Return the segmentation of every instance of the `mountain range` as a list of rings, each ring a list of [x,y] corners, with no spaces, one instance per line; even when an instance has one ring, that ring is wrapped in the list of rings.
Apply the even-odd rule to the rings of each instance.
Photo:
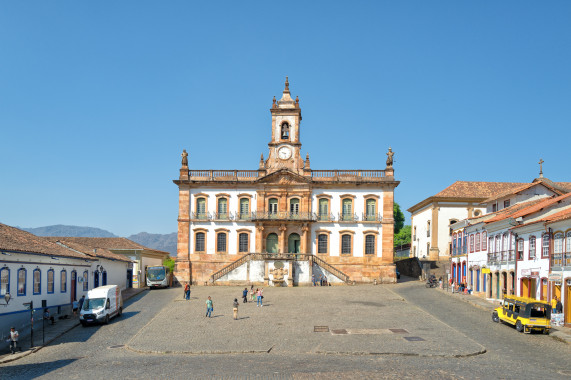
[[[34,228],[27,228],[17,227],[23,230],[38,236],[57,236],[80,237],[119,237],[109,231],[98,228],[66,225],[53,225]],[[145,232],[141,232],[127,237],[126,238],[149,248],[169,252],[171,256],[176,256],[177,244],[177,233],[163,234],[154,234]]]

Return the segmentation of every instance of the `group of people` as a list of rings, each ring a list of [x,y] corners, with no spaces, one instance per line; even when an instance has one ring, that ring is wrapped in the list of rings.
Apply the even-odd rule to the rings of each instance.
[[[312,274],[312,282],[313,286],[317,286],[319,283],[319,286],[328,286],[328,284],[326,276],[322,275],[319,275],[318,278],[314,277],[316,276]]]
[[[248,303],[248,296],[250,296],[252,302],[257,301],[257,307],[263,307],[263,288],[257,288],[254,290],[253,284],[250,289],[244,288],[242,293],[243,303]],[[205,317],[211,318],[213,310],[213,299],[209,295],[206,301],[206,312]],[[234,320],[238,320],[238,311],[239,303],[236,297],[233,302],[233,314]],[[184,291],[183,296],[185,300],[190,300],[190,283],[186,283],[184,287]]]
[[[561,300],[556,296],[555,295],[551,302],[552,313],[559,314],[561,314],[563,311]]]

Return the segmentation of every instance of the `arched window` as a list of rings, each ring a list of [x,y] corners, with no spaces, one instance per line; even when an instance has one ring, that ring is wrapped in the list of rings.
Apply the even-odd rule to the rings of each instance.
[[[248,233],[243,232],[245,233],[239,233],[239,252],[241,253],[245,253],[249,251],[249,238]]]
[[[475,252],[479,252],[481,247],[481,234],[478,232],[475,237]]]
[[[277,253],[278,251],[278,238],[277,234],[273,233],[270,233],[266,238],[266,252],[271,253]]]
[[[200,198],[196,198],[196,215],[197,219],[206,219],[206,198],[202,197],[198,197]]]
[[[27,272],[25,268],[22,268],[18,270],[18,296],[24,296],[26,295],[27,281]]]
[[[536,237],[534,236],[530,236],[529,241],[529,253],[528,255],[530,259],[534,259],[536,256]]]
[[[60,273],[60,288],[62,293],[65,293],[67,290],[67,274],[66,270],[62,270]]]
[[[49,294],[53,294],[54,292],[54,271],[53,269],[49,269],[47,272],[47,293]]]
[[[220,232],[218,233],[217,234],[216,247],[216,251],[219,253],[226,253],[227,251],[227,233],[225,232]]]
[[[351,199],[343,199],[342,202],[342,220],[353,220],[352,205],[353,200]]]
[[[206,248],[206,243],[205,245],[206,239],[205,240],[206,235],[205,232],[196,232],[195,237],[195,252],[205,252]]]
[[[319,211],[318,209],[319,220],[329,220],[329,200],[325,198],[320,198],[319,201]]]
[[[365,220],[370,221],[375,221],[376,219],[376,200],[374,199],[367,199],[366,202],[366,211]]]
[[[568,231],[566,235],[566,243],[565,252],[567,253],[571,253],[571,231]]]
[[[220,197],[219,199],[218,197],[217,207],[218,219],[227,219],[228,217],[228,199],[224,197]]]
[[[548,257],[549,255],[550,236],[548,233],[544,233],[542,237],[542,257]]]
[[[4,268],[0,268],[0,296],[3,296],[10,293],[10,269],[7,267],[2,267]]]
[[[248,219],[250,207],[250,200],[247,198],[241,198],[240,201],[240,217],[239,217],[241,220],[246,219]]]
[[[40,269],[35,269],[33,272],[33,293],[34,295],[41,294],[41,273]]]
[[[268,202],[268,212],[271,214],[277,214],[278,210],[278,199],[276,198],[270,198]]]
[[[374,255],[376,252],[375,235],[370,234],[365,236],[365,254],[370,255]]]
[[[352,236],[349,234],[344,234],[343,236],[342,234],[341,245],[341,253],[344,254],[352,254]]]
[[[563,233],[559,232],[554,235],[553,249],[553,253],[555,254],[559,254],[563,253]]]
[[[298,215],[299,213],[299,204],[300,202],[298,198],[292,198],[290,201],[290,213],[293,215]]]
[[[322,233],[318,235],[318,254],[324,254],[328,253],[328,235],[324,233]]]
[[[84,271],[83,274],[83,291],[88,291],[88,271]]]
[[[281,126],[281,139],[284,140],[288,140],[290,135],[290,127],[288,123],[286,122],[284,122]]]

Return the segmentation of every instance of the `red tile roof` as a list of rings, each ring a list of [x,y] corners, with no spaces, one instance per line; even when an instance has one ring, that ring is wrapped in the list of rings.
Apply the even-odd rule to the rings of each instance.
[[[563,200],[571,197],[571,192],[560,196],[554,196],[546,199],[542,199],[542,201],[534,205],[525,208],[513,214],[512,217],[516,218],[521,216],[525,216],[534,213],[543,209],[551,205],[559,202]]]
[[[557,222],[563,220],[571,219],[571,207],[556,213],[549,215],[541,220],[549,223],[552,223]]]
[[[131,260],[122,255],[116,254],[104,248],[94,248],[75,242],[65,239],[67,238],[47,237],[43,238],[56,243],[60,243],[69,248],[73,250],[78,251],[92,257],[103,258],[121,261],[130,262]]]
[[[519,203],[503,209],[497,211],[493,217],[485,221],[487,224],[495,222],[506,219],[513,216],[513,215],[521,210],[534,205],[543,201],[545,198],[541,199],[538,199]]]
[[[526,184],[522,183],[500,182],[487,182],[465,181],[456,181],[456,182],[435,195],[433,197],[460,198],[487,198],[499,193],[513,190]]]
[[[152,249],[139,244],[126,238],[113,238],[91,237],[53,237],[53,238],[64,241],[78,243],[91,248],[103,248],[109,250],[141,250],[168,255],[170,254],[167,252]]]
[[[532,187],[537,185],[541,185],[547,188],[556,194],[559,195],[566,193],[570,190],[564,189],[559,186],[556,186],[553,182],[546,179],[539,179],[539,180],[511,189],[501,193],[496,194],[489,198],[483,201],[483,203],[488,203],[494,201],[498,199],[512,195],[517,194]]]
[[[60,245],[22,230],[0,223],[0,250],[17,252],[42,254],[52,256],[59,256],[84,259],[90,259],[90,257],[73,251]]]

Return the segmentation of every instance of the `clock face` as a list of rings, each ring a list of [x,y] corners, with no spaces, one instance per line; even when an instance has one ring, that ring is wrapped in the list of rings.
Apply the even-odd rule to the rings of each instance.
[[[291,149],[287,147],[280,147],[278,151],[278,157],[281,159],[285,160],[290,158],[291,156]]]

